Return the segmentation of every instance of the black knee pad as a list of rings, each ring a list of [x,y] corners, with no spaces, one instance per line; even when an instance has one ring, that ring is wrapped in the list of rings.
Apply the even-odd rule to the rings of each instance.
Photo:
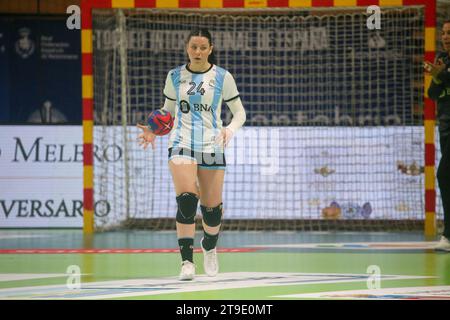
[[[214,227],[220,225],[222,217],[222,203],[215,207],[206,207],[200,204],[204,222],[207,226]]]
[[[176,217],[176,221],[183,224],[191,224],[195,223],[195,218],[198,202],[198,198],[196,194],[188,192],[185,192],[176,197],[178,208]]]

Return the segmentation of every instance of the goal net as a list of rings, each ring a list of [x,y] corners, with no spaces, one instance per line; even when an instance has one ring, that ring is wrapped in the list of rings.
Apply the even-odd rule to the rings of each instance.
[[[219,65],[230,71],[236,80],[247,115],[247,122],[234,138],[226,152],[227,166],[224,189],[224,228],[251,230],[264,228],[281,230],[292,229],[312,230],[423,229],[424,209],[424,173],[423,90],[424,18],[423,7],[404,7],[400,8],[382,8],[380,29],[369,30],[365,8],[331,8],[304,10],[262,9],[199,10],[121,9],[94,9],[93,14],[93,51],[95,120],[94,141],[98,154],[94,154],[94,195],[96,200],[106,200],[108,206],[95,212],[96,228],[124,227],[171,229],[175,227],[176,200],[167,160],[167,137],[157,138],[156,150],[142,150],[138,145],[136,123],[144,121],[149,113],[163,104],[162,90],[169,70],[188,61],[184,45],[191,29],[202,26],[210,30]],[[232,115],[224,104],[222,117],[225,126],[231,119]]]

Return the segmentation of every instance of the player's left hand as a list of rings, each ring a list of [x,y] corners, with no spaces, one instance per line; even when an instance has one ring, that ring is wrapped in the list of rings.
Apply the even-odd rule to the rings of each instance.
[[[152,145],[152,149],[155,150],[155,139],[156,137],[147,126],[141,124],[137,124],[137,127],[141,129],[142,131],[143,132],[138,135],[138,142],[140,146],[143,146],[144,150],[147,148],[150,143]]]
[[[229,143],[233,136],[233,134],[232,130],[228,129],[229,128],[224,127],[216,138],[215,143],[220,146],[227,147]]]

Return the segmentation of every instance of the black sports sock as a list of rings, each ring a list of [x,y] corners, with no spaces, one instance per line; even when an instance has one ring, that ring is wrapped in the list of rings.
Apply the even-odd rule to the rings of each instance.
[[[203,239],[202,244],[201,244],[204,249],[208,251],[215,248],[218,240],[219,234],[213,235],[211,235],[207,233],[204,230],[204,235]]]
[[[187,260],[193,263],[193,247],[194,239],[192,238],[180,238],[182,239],[178,239],[179,249],[181,254],[182,260],[183,261]]]

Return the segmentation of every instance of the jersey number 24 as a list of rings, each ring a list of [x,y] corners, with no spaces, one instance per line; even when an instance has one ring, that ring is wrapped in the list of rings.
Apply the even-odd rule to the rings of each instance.
[[[205,89],[202,86],[204,82],[203,81],[197,86],[198,85],[194,82],[190,82],[189,85],[191,86],[187,92],[188,95],[195,95],[194,89],[197,88],[196,91],[202,95],[206,94],[205,93]]]

